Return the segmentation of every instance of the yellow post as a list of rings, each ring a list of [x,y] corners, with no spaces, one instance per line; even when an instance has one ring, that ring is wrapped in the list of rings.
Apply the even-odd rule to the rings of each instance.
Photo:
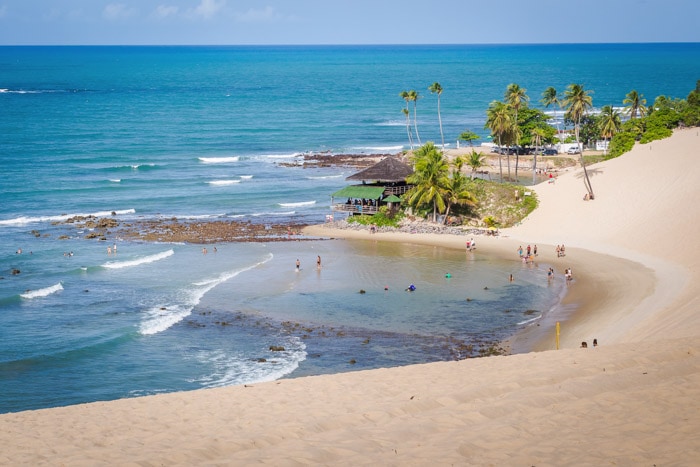
[[[560,346],[560,323],[558,322],[556,322],[556,349],[559,350]]]

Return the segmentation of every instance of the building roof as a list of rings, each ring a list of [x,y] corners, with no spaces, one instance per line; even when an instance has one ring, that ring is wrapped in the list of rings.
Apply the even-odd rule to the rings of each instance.
[[[346,178],[346,180],[374,182],[400,182],[405,181],[405,178],[414,172],[411,166],[400,161],[395,157],[389,156],[374,165],[363,170]]]
[[[385,189],[382,185],[381,187],[366,185],[350,185],[332,194],[332,197],[337,198],[366,199],[377,199],[381,197]]]

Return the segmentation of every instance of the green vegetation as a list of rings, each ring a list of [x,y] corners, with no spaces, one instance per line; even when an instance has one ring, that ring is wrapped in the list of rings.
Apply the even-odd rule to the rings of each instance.
[[[524,186],[476,179],[473,186],[473,194],[478,200],[478,204],[469,209],[468,216],[479,220],[488,227],[510,227],[520,222],[532,212],[538,206],[538,200],[534,192]],[[514,196],[517,191],[518,197]]]
[[[361,215],[351,216],[347,219],[349,223],[357,223],[363,225],[374,225],[378,227],[399,227],[401,221],[405,216],[404,212],[400,210],[396,212],[391,213],[386,206],[381,206],[378,213],[371,216],[367,215]]]
[[[666,96],[658,96],[650,107],[644,107],[647,101],[634,91],[627,95],[623,103],[628,104],[630,119],[622,125],[622,129],[611,140],[609,158],[614,158],[631,150],[636,142],[644,144],[671,136],[674,128],[700,125],[700,80],[698,80],[695,89],[690,92],[686,99],[671,98]],[[640,117],[636,119],[635,107]]]
[[[462,170],[466,164],[474,170],[483,164],[484,155],[473,150],[467,158],[459,157],[450,163],[441,151],[431,141],[416,150],[413,156],[415,172],[407,178],[407,182],[416,185],[404,197],[406,204],[416,216],[429,216],[435,223],[439,214],[443,214],[445,223],[456,218],[466,223],[499,227],[509,226],[519,222],[537,207],[537,199],[529,190],[522,186],[469,178]],[[383,225],[384,220],[370,218],[355,221],[354,216],[353,221],[370,224]],[[392,219],[385,222],[396,222]]]
[[[495,227],[511,226],[519,222],[536,208],[538,201],[535,195],[524,187],[512,184],[510,154],[521,154],[520,144],[538,149],[544,144],[556,142],[558,132],[548,123],[549,117],[539,109],[530,108],[526,90],[514,83],[508,86],[504,94],[504,102],[493,100],[486,111],[487,120],[484,128],[490,130],[491,136],[500,148],[517,146],[508,151],[499,151],[499,183],[474,178],[474,174],[485,164],[485,155],[474,150],[450,162],[432,142],[421,145],[417,127],[416,104],[420,94],[414,90],[399,93],[407,105],[402,110],[406,119],[406,129],[411,149],[416,141],[419,146],[412,155],[415,171],[406,181],[415,186],[404,197],[405,205],[414,215],[431,217],[435,223],[439,214],[443,214],[446,223],[451,217],[466,219],[465,223]],[[569,84],[562,100],[554,87],[548,87],[542,94],[541,103],[546,107],[564,108],[565,120],[574,126],[574,133],[563,142],[576,142],[578,146],[602,139],[609,141],[607,154],[593,156],[580,154],[579,162],[584,170],[584,182],[591,200],[594,195],[587,169],[588,165],[619,156],[632,149],[635,143],[646,143],[671,136],[674,127],[700,126],[700,79],[685,100],[660,95],[649,107],[644,96],[635,90],[630,91],[622,101],[629,119],[623,123],[621,113],[612,105],[603,106],[599,115],[591,115],[593,91],[585,89],[581,84]],[[402,215],[391,215],[385,210],[374,216],[354,216],[349,221],[380,226],[397,225]],[[571,157],[541,157],[558,169],[577,164]],[[436,82],[427,87],[429,91],[437,95],[441,139],[444,146],[440,109],[441,85]],[[471,143],[480,138],[476,133],[466,130],[457,139]],[[504,184],[503,169],[503,153],[507,154],[507,178]],[[471,178],[462,173],[464,166],[471,168]],[[411,128],[410,102],[413,102],[413,128]],[[533,155],[533,168],[539,156]]]

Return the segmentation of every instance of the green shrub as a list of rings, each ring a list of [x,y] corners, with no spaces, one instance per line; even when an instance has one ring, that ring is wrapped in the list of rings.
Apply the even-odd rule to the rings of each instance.
[[[649,126],[640,139],[640,143],[645,144],[653,141],[667,138],[672,135],[672,130],[664,126],[653,125],[655,126]]]
[[[631,150],[635,143],[635,133],[628,131],[624,131],[614,135],[610,143],[609,148],[609,155],[606,157],[609,159],[617,157]]]
[[[405,216],[402,210],[392,214],[389,212],[386,206],[381,206],[378,213],[371,216],[367,215],[353,215],[348,218],[348,223],[357,223],[363,225],[371,225],[373,224],[379,227],[398,227],[400,222]]]

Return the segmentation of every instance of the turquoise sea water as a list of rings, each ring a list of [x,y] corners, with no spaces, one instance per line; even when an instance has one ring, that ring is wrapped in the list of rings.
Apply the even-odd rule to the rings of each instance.
[[[560,284],[546,285],[546,266],[523,271],[520,264],[413,246],[330,242],[219,245],[217,254],[202,255],[198,246],[131,243],[116,239],[118,255],[107,256],[105,243],[84,239],[85,233],[52,224],[72,215],[117,213],[121,220],[161,217],[323,222],[332,193],[345,186],[350,169],[293,167],[300,154],[311,151],[338,153],[396,153],[407,145],[400,90],[419,90],[418,121],[421,139],[438,141],[437,100],[426,88],[436,80],[442,84],[441,110],[446,142],[468,128],[483,135],[484,109],[514,81],[527,89],[534,106],[550,84],[562,92],[569,83],[578,82],[593,90],[594,106],[621,105],[625,94],[635,88],[651,102],[659,94],[684,98],[700,76],[700,44],[480,46],[200,47],[0,47],[0,188],[0,412],[13,411],[295,376],[458,358],[449,340],[471,343],[504,336],[554,306],[561,294]],[[402,292],[410,281],[419,285],[416,294]],[[315,270],[316,254],[324,256],[324,270]],[[296,274],[292,265],[298,256],[306,267]],[[513,285],[501,280],[512,271],[518,279]],[[285,346],[285,352],[270,353],[269,345]]]

